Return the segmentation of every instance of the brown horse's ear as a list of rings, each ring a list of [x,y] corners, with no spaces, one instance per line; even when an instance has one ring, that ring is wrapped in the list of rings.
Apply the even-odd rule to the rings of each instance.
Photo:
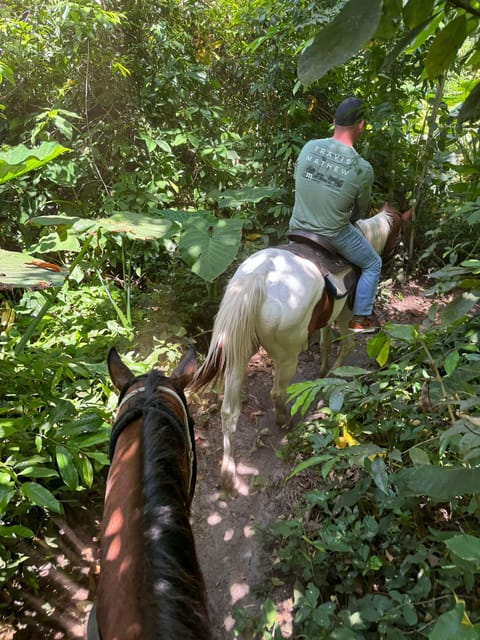
[[[120,390],[135,377],[128,367],[122,362],[118,353],[114,347],[112,347],[109,352],[107,357],[107,361],[110,377],[115,387]]]
[[[412,217],[413,211],[413,207],[412,207],[403,213],[401,215],[403,222],[407,222]]]
[[[195,349],[191,346],[189,351],[184,355],[179,363],[172,373],[171,378],[183,389],[190,383],[195,373],[197,366],[197,358]]]

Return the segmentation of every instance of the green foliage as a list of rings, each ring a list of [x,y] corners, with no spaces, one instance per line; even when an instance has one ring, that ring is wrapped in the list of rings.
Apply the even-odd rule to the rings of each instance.
[[[375,166],[381,199],[403,202],[415,195],[416,167],[435,162],[426,194],[439,193],[446,158],[457,152],[453,136],[439,136],[428,155],[422,156],[424,97],[429,95],[432,73],[422,80],[422,55],[426,50],[432,65],[443,66],[435,51],[454,57],[462,38],[445,37],[448,47],[431,44],[432,39],[462,23],[474,50],[475,12],[437,3],[407,3],[404,8],[395,0],[365,5],[349,2],[339,9],[324,3],[260,2],[253,6],[231,5],[219,8],[172,1],[158,6],[148,0],[126,4],[123,13],[97,4],[50,1],[19,17],[15,1],[2,7],[5,47],[1,79],[12,89],[5,100],[3,126],[6,140],[14,144],[27,139],[44,143],[54,137],[65,141],[72,150],[69,159],[59,158],[40,171],[34,180],[19,179],[5,191],[0,213],[7,212],[2,231],[4,242],[26,250],[37,241],[38,231],[24,225],[29,218],[47,214],[105,218],[117,210],[153,214],[158,206],[216,216],[245,220],[244,229],[260,233],[274,242],[282,240],[291,207],[293,162],[305,138],[327,132],[336,101],[356,88],[369,85],[374,131],[362,150]],[[341,35],[348,31],[347,46],[351,63],[302,94],[295,85],[295,60],[305,42],[314,39],[319,26],[339,34],[334,45],[343,51]],[[351,13],[356,22],[355,34],[371,44],[357,56],[346,19]],[[403,46],[402,69],[391,56],[392,48],[420,24],[423,28]],[[255,188],[273,195],[256,201],[248,197],[236,201],[223,193],[246,193]],[[135,267],[144,273],[155,268],[151,250],[135,259]],[[187,261],[206,281],[221,275],[223,268],[198,268],[198,261]],[[122,243],[112,243],[112,262],[123,270]],[[176,241],[162,256],[164,262],[174,263],[172,249],[180,247]],[[216,240],[209,242],[201,262],[209,261],[208,251],[216,252]],[[225,263],[234,260],[237,252],[229,250],[223,255]],[[475,87],[471,84],[464,91],[465,98]],[[426,219],[424,227],[439,228]],[[421,202],[430,210],[436,202]],[[459,184],[458,192],[467,190],[467,184]],[[300,56],[316,50],[313,44]],[[332,50],[322,60],[332,61]],[[310,66],[319,72],[316,60]],[[204,251],[201,245],[192,252]]]
[[[10,181],[24,174],[40,167],[69,150],[54,142],[44,142],[37,148],[30,149],[23,145],[18,145],[6,151],[0,152],[0,184]]]
[[[337,14],[321,30],[300,57],[298,68],[299,81],[306,85],[320,79],[332,68],[349,60],[360,48],[371,44],[372,37],[382,42],[395,38],[397,42],[387,54],[385,66],[390,66],[397,56],[403,53],[411,54],[427,43],[428,47],[425,57],[423,78],[435,80],[448,71],[458,59],[461,48],[466,46],[468,53],[464,58],[476,70],[479,47],[479,17],[476,4],[436,1],[418,3],[413,0],[402,5],[398,0],[384,0],[376,2],[349,1],[342,6]],[[469,96],[464,109],[459,118],[461,123],[475,115],[478,102],[478,91],[476,86]],[[398,37],[404,27],[401,39]]]
[[[475,258],[480,242],[476,232],[480,221],[479,216],[478,201],[467,204],[459,209],[450,217],[441,221],[437,228],[427,232],[428,244],[419,259],[425,264],[429,264],[433,267],[441,266],[442,268],[432,273],[432,277],[439,281],[434,290],[443,291],[449,291],[460,282],[460,285],[478,289],[478,276],[475,272]],[[473,273],[477,278],[469,278],[473,266]],[[465,276],[462,280],[461,276]]]
[[[261,609],[260,615],[249,615],[242,609],[235,610],[233,616],[235,620],[234,636],[237,638],[248,637],[260,637],[264,640],[281,640],[283,636],[276,620],[276,607],[274,602],[268,597],[264,602]]]
[[[317,394],[322,393],[324,421],[312,420],[290,439],[302,459],[293,473],[318,473],[318,487],[304,497],[301,508],[310,517],[278,523],[277,565],[293,575],[298,634],[314,638],[411,637],[469,637],[478,631],[466,616],[478,578],[476,496],[470,497],[480,458],[478,403],[478,277],[479,171],[478,6],[473,1],[425,0],[359,2],[260,0],[253,3],[129,0],[122,4],[49,0],[26,7],[18,0],[0,4],[0,32],[2,38],[0,128],[5,147],[0,154],[0,250],[21,251],[37,260],[60,265],[68,281],[55,291],[2,294],[0,368],[9,388],[0,405],[2,448],[0,476],[0,569],[4,580],[20,574],[24,556],[18,551],[17,540],[45,533],[46,516],[91,495],[104,471],[107,428],[113,397],[105,378],[104,355],[113,339],[134,344],[151,365],[160,353],[167,365],[177,358],[179,346],[165,346],[185,333],[183,317],[188,317],[190,334],[208,330],[226,277],[237,259],[262,246],[283,242],[293,200],[293,170],[298,152],[306,139],[329,135],[335,104],[352,93],[366,97],[370,113],[359,149],[374,167],[376,178],[372,209],[386,200],[402,209],[415,202],[415,219],[407,237],[410,270],[421,268],[434,278],[431,292],[462,292],[440,313],[433,307],[426,326],[389,325],[369,342],[369,353],[382,368],[376,375],[348,366],[326,379],[293,388],[294,409],[305,418]],[[266,600],[260,617],[237,612],[237,634],[279,638],[271,599]]]
[[[107,452],[111,418],[117,400],[107,377],[106,355],[113,343],[128,345],[131,339],[131,331],[124,328],[112,317],[112,308],[106,298],[104,288],[84,285],[78,291],[67,285],[59,292],[57,299],[43,316],[27,349],[15,355],[16,347],[28,328],[42,308],[44,300],[41,292],[26,292],[15,305],[15,317],[3,326],[0,335],[0,367],[2,382],[2,395],[0,406],[0,584],[15,582],[19,586],[24,579],[22,565],[29,560],[24,550],[20,552],[19,539],[36,537],[47,548],[51,541],[50,517],[93,500],[100,504],[103,498],[105,469],[109,462]],[[156,312],[156,338],[149,347],[143,362],[137,362],[132,351],[126,358],[133,370],[142,373],[154,366],[159,358],[163,367],[168,371],[178,359],[181,349],[180,344],[167,344],[168,337]],[[137,311],[133,319],[141,328],[145,325],[144,312]],[[119,292],[112,289],[111,295],[118,299]],[[137,342],[146,341],[145,337],[138,336]],[[179,325],[176,330],[180,336],[183,330]]]
[[[108,330],[102,332],[95,326],[94,315],[98,309],[96,297],[85,292],[80,296],[64,298],[63,305],[56,309],[56,317],[44,317],[41,343],[37,342],[35,351],[12,358],[13,348],[19,337],[19,328],[27,323],[30,314],[41,302],[40,293],[27,293],[16,308],[17,316],[6,335],[2,335],[0,362],[4,390],[0,407],[0,429],[2,433],[0,487],[2,528],[12,533],[0,546],[1,565],[0,579],[3,584],[19,568],[19,564],[26,558],[16,552],[15,539],[20,535],[25,536],[27,529],[18,534],[16,529],[20,523],[38,534],[43,512],[63,513],[63,501],[77,501],[80,495],[92,489],[95,480],[108,461],[106,454],[102,451],[108,439],[109,408],[100,404],[103,397],[112,395],[105,383],[105,366],[96,364],[95,347],[105,352],[109,338]],[[80,313],[71,313],[75,307],[91,319],[87,324]]]
[[[270,531],[275,571],[284,573],[294,585],[297,635],[318,638],[405,638],[413,634],[418,638],[477,637],[480,626],[478,611],[471,603],[479,584],[480,531],[478,525],[478,488],[480,480],[480,317],[457,303],[461,295],[440,312],[433,305],[428,326],[388,325],[368,343],[369,354],[377,359],[382,368],[372,373],[357,367],[343,367],[333,372],[332,378],[291,385],[292,411],[304,417],[290,437],[290,448],[304,459],[293,468],[289,482],[306,473],[313,488],[303,496],[289,519],[272,524]],[[308,413],[312,404],[317,407],[313,418]],[[456,273],[456,288],[464,275]],[[470,269],[477,270],[477,261],[471,261]]]
[[[375,34],[380,20],[382,9],[383,0],[350,0],[341,9],[334,19],[322,28],[313,41],[300,57],[298,67],[298,78],[304,84],[308,84],[320,78],[331,69],[344,63],[348,60]]]

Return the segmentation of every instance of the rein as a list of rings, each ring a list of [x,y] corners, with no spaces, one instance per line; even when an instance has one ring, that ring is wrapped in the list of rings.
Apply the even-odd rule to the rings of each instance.
[[[119,416],[120,409],[126,404],[126,402],[140,393],[146,392],[146,386],[141,386],[125,394],[119,403],[117,409],[117,416],[112,428],[109,451],[110,461],[112,461],[116,445],[118,438],[127,426],[143,413],[143,410],[137,406],[132,407],[128,412],[124,414],[124,419],[120,420],[123,416]],[[188,487],[189,495],[192,495],[193,488],[192,486],[194,475],[194,458],[193,447],[190,432],[190,422],[188,414],[184,404],[180,396],[172,389],[163,385],[159,385],[154,390],[165,393],[177,401],[182,411],[183,422],[182,424],[186,447],[189,470],[189,478]],[[130,413],[134,414],[130,417]]]

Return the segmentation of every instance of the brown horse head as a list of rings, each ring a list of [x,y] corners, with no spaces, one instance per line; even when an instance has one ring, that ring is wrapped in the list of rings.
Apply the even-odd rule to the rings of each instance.
[[[193,535],[189,520],[189,510],[195,484],[195,454],[193,424],[183,391],[195,372],[196,358],[193,349],[188,353],[169,377],[156,370],[137,378],[113,349],[108,356],[108,367],[114,385],[120,390],[119,405],[116,419],[112,428],[111,463],[106,488],[101,547],[101,569],[96,598],[96,617],[98,637],[102,640],[146,640],[174,638],[207,640],[211,638],[204,581],[197,558]]]

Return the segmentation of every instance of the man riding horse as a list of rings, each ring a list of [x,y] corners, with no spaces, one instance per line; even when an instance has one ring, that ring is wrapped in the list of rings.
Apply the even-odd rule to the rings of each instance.
[[[341,102],[335,113],[333,137],[311,140],[305,144],[298,157],[295,175],[295,202],[289,225],[290,232],[313,232],[326,238],[339,254],[362,270],[357,284],[353,308],[353,317],[349,325],[350,330],[356,332],[374,332],[378,327],[371,317],[382,265],[381,258],[363,234],[352,222],[355,218],[367,216],[374,175],[372,167],[354,148],[354,144],[364,131],[365,124],[363,103],[360,99],[352,97]]]
[[[370,318],[382,264],[394,256],[402,236],[403,225],[410,218],[411,210],[401,213],[386,204],[375,216],[358,220],[355,226],[349,221],[355,206],[361,215],[366,215],[373,179],[373,169],[352,147],[364,129],[363,102],[351,97],[339,106],[335,115],[335,130],[332,139],[308,141],[300,154],[296,170],[296,196],[288,237],[295,242],[277,247],[268,247],[252,254],[238,267],[227,286],[215,319],[209,350],[192,383],[191,389],[199,391],[211,382],[223,383],[224,391],[221,411],[224,446],[221,474],[223,487],[228,491],[246,489],[237,475],[233,447],[233,439],[241,409],[241,387],[249,358],[262,346],[270,356],[275,373],[271,393],[277,424],[287,424],[290,420],[287,389],[295,373],[299,354],[315,331],[320,330],[321,377],[328,373],[331,338],[330,327],[334,322],[342,339],[337,358],[330,369],[340,368],[353,345],[353,332],[372,332],[377,327]],[[360,270],[354,304],[350,307],[351,296]],[[333,245],[334,255],[326,255],[325,244]]]

